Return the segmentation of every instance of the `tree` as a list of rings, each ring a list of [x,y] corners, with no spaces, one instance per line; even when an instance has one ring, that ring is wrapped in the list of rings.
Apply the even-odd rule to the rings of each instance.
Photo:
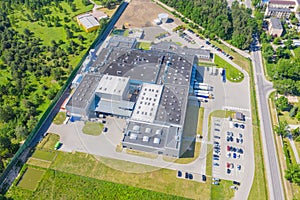
[[[287,49],[291,49],[292,47],[293,42],[292,39],[289,38],[288,40],[284,42],[284,44]]]
[[[298,185],[300,185],[300,166],[299,164],[295,164],[290,166],[289,166],[287,170],[286,169],[285,173],[286,171],[285,178],[291,182],[296,183]]]
[[[276,37],[273,42],[274,44],[279,45],[281,42],[281,38],[280,37]]]
[[[277,134],[278,135],[282,137],[286,137],[289,133],[288,129],[287,131],[288,125],[289,124],[285,121],[281,122],[279,122],[279,125],[274,127],[274,129]]]
[[[23,30],[23,32],[26,36],[30,36],[31,34],[30,30],[26,28]]]
[[[289,111],[291,106],[290,105],[287,98],[283,96],[279,97],[277,100],[276,98],[275,104],[277,108],[281,111]]]
[[[300,129],[298,126],[297,128],[292,130],[291,133],[294,140],[298,141],[300,138],[298,138],[300,135]]]
[[[295,117],[299,122],[300,120],[300,112],[298,112]]]

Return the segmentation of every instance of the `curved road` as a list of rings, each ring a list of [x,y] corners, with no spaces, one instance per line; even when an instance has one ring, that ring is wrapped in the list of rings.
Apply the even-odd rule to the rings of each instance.
[[[281,178],[280,170],[278,162],[277,153],[274,139],[273,130],[268,104],[268,99],[269,95],[273,90],[272,83],[266,80],[264,74],[262,63],[261,52],[259,51],[255,51],[252,53],[252,57],[254,68],[254,78],[255,82],[258,105],[259,116],[260,120],[260,125],[262,137],[264,157],[265,161],[265,166],[268,184],[269,194],[269,199],[282,200],[284,199],[284,193]]]

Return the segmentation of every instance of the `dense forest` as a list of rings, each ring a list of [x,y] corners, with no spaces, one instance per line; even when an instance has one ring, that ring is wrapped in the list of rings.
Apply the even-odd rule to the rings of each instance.
[[[256,31],[257,25],[256,20],[251,17],[252,9],[247,9],[236,1],[232,3],[231,9],[228,8],[228,4],[226,0],[192,0],[188,1],[184,0],[162,0],[162,2],[174,8],[185,16],[201,26],[206,29],[206,35],[214,34],[223,39],[228,40],[235,46],[242,49],[248,49],[252,41],[252,33]]]
[[[20,142],[24,140],[35,126],[40,117],[72,71],[76,64],[97,35],[97,32],[87,34],[77,24],[74,18],[77,14],[91,10],[92,6],[85,0],[5,0],[0,2],[0,97],[0,174],[9,160],[19,148]]]

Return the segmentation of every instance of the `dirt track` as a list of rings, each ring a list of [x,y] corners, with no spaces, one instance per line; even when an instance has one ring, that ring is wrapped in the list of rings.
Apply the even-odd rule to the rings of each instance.
[[[138,28],[154,26],[153,21],[155,19],[156,19],[159,13],[164,13],[168,12],[150,0],[132,0],[129,4],[125,11],[120,18],[116,24],[116,27],[121,28],[122,28],[123,23],[127,28]],[[178,19],[175,19],[173,15],[169,13],[169,17],[173,19],[175,23],[179,25],[183,23]]]

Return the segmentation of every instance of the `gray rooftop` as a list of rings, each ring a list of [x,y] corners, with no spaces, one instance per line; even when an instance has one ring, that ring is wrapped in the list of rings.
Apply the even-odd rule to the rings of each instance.
[[[136,42],[136,38],[127,37],[123,36],[119,36],[117,35],[112,37],[111,37],[106,47],[106,48],[111,47],[120,47],[133,48],[133,47]]]
[[[270,7],[269,5],[268,10],[270,12],[282,12],[291,13],[291,10],[288,8],[284,8]]]
[[[107,94],[116,95],[122,96],[127,85],[129,81],[129,78],[125,77],[121,77],[109,75],[105,74],[101,79],[97,87],[96,92],[101,93]]]
[[[164,86],[164,89],[162,94],[161,99],[156,116],[155,121],[155,123],[168,124],[172,124],[180,126],[182,126],[184,122],[187,103],[188,93],[188,88],[184,86],[176,86],[168,84]]]
[[[276,18],[271,18],[270,21],[271,24],[273,29],[283,29],[280,19]]]
[[[156,44],[153,44],[151,47],[152,50],[157,50],[167,52],[173,52],[177,54],[196,56],[205,57],[210,57],[210,51],[208,50],[202,49],[198,49],[183,47],[180,46],[175,43],[171,42],[164,41]]]
[[[132,113],[132,111],[131,111],[133,108],[135,103],[134,102],[124,101],[115,101],[103,99],[101,99],[96,108],[95,111],[103,113],[107,113],[116,115],[130,117]]]
[[[107,62],[106,66],[103,68],[102,73],[107,74],[118,76],[123,76],[130,77],[130,79],[143,81],[144,82],[156,82],[157,75],[159,68],[159,59],[162,55],[161,53],[157,52],[137,50],[128,50],[119,52],[119,56],[111,61],[113,62]],[[114,53],[110,53],[115,55],[118,51],[114,49]]]
[[[96,88],[101,78],[101,76],[99,75],[88,74],[86,75],[85,75],[77,88],[67,104],[67,106],[71,106],[73,107],[85,109],[89,104],[89,102],[94,95]]]
[[[181,131],[176,127],[171,127],[151,124],[145,123],[133,122],[135,121],[130,121],[127,128],[127,132],[123,139],[123,142],[132,143],[143,146],[147,146],[155,149],[164,148],[166,147],[175,149],[179,150],[179,143],[181,136]],[[156,140],[158,143],[153,142]]]

